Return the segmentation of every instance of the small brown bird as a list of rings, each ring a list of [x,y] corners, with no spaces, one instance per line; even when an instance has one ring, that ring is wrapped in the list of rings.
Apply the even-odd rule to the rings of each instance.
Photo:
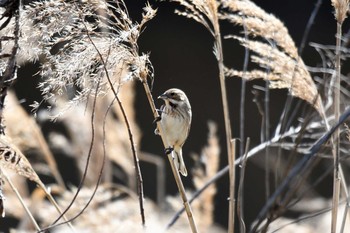
[[[185,164],[183,159],[182,152],[182,148],[188,136],[190,128],[191,123],[192,115],[191,107],[188,99],[184,92],[179,89],[173,88],[168,90],[158,97],[158,99],[163,99],[166,103],[160,107],[160,121],[166,142],[168,143],[167,147],[165,151],[167,155],[173,151],[174,151],[174,161],[179,171],[183,176],[187,176],[187,172]],[[159,133],[156,129],[156,134],[160,134]]]

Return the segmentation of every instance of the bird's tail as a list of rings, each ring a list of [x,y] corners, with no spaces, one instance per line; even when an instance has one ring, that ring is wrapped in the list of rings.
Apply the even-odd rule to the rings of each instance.
[[[187,170],[183,159],[182,153],[182,149],[179,149],[181,150],[175,152],[176,157],[174,162],[177,163],[177,165],[176,163],[178,170],[179,168],[179,171],[182,175],[186,177],[188,173],[187,174]]]

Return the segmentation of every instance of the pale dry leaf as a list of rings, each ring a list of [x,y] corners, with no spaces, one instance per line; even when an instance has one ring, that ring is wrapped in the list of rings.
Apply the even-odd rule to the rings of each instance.
[[[19,175],[23,176],[35,182],[41,186],[42,186],[42,183],[36,172],[35,172],[30,163],[22,152],[7,139],[6,136],[0,136],[0,164],[1,168],[6,168],[14,171]]]

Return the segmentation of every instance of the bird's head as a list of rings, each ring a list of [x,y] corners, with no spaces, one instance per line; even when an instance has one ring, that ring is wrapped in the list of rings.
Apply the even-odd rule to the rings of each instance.
[[[170,105],[173,107],[182,106],[180,105],[188,104],[189,106],[189,102],[188,99],[186,95],[182,90],[175,88],[171,88],[158,97],[158,99],[162,99],[166,102],[165,103]]]

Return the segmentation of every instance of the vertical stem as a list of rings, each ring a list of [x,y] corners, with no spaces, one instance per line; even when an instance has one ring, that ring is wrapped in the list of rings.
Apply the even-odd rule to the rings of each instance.
[[[245,127],[245,107],[246,87],[246,77],[242,78],[241,88],[240,117],[240,149],[239,156],[243,156],[244,151],[245,137],[244,131]],[[245,46],[245,52],[243,68],[244,76],[246,76],[246,73],[248,67],[249,57],[249,48]],[[248,39],[248,35],[247,28],[245,22],[245,18],[243,15],[243,19],[244,37],[245,35],[244,39],[247,43]]]
[[[229,207],[228,232],[230,233],[234,233],[234,220],[235,213],[234,215],[235,209],[235,166],[234,161],[235,163],[236,142],[236,139],[234,139],[230,141],[232,153],[229,157],[229,181],[230,183],[229,188],[230,192],[229,201]]]
[[[333,136],[334,146],[334,159],[333,192],[332,211],[332,215],[331,232],[334,233],[336,232],[336,228],[338,209],[339,201],[340,185],[339,162],[340,151],[339,148],[339,129],[337,128]],[[342,30],[342,26],[341,22],[337,21],[336,47],[336,75],[334,89],[334,113],[335,119],[339,119],[340,111],[340,68],[341,70],[340,63],[340,50]]]
[[[265,141],[269,140],[270,138],[270,112],[269,105],[270,95],[270,91],[269,87],[270,83],[268,79],[265,82],[265,88],[264,107],[265,116],[264,121],[265,119],[264,126],[264,133]],[[270,194],[270,162],[269,164],[270,152],[269,147],[266,147],[265,152],[265,192],[266,200],[269,198]],[[275,175],[277,178],[277,171]],[[279,153],[277,156],[279,157]],[[270,72],[270,70],[267,71]],[[278,167],[277,165],[276,168]],[[276,184],[277,186],[277,181]]]
[[[215,22],[213,22],[213,23],[215,42],[217,50],[217,57],[219,72],[219,76],[221,93],[223,109],[224,116],[224,120],[226,136],[227,152],[228,160],[229,162],[231,158],[230,158],[233,154],[231,143],[232,135],[230,119],[229,114],[229,110],[227,98],[227,94],[225,80],[223,57],[221,35],[218,21]],[[235,217],[235,212],[233,209],[232,213],[232,217],[231,215],[232,220],[232,222]],[[235,184],[235,180],[231,181],[234,185]],[[231,177],[229,178],[235,178],[233,177],[229,176]]]
[[[244,183],[245,171],[247,160],[248,152],[250,144],[250,138],[247,138],[247,140],[244,155],[242,155],[241,164],[240,180],[239,183],[237,198],[237,216],[239,220],[240,224],[240,233],[246,233],[246,228],[244,220],[244,211],[243,206],[244,198],[243,200],[244,188]]]
[[[227,149],[228,158],[232,155],[232,151],[231,142],[232,136],[230,119],[229,114],[229,109],[227,99],[227,93],[226,88],[224,71],[223,56],[222,48],[221,37],[219,26],[214,24],[215,35],[215,39],[218,52],[218,58],[217,56],[218,62],[219,74],[222,102],[223,106],[224,118],[226,137]]]

